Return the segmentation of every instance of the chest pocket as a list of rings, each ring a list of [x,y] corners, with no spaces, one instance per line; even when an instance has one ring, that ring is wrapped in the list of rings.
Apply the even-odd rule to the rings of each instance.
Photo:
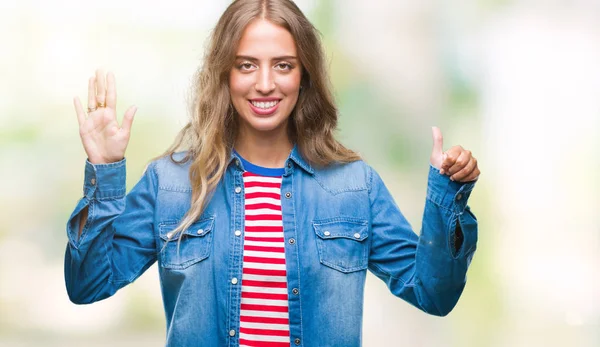
[[[184,269],[207,258],[211,252],[212,244],[212,231],[214,227],[214,217],[208,217],[200,220],[194,223],[184,231],[180,241],[179,239],[180,233],[174,234],[173,231],[179,223],[175,222],[164,222],[159,225],[159,230],[161,241],[161,266],[165,268],[174,269]]]
[[[315,230],[317,247],[321,264],[325,265],[341,272],[346,273],[367,269],[368,263],[368,256],[369,252],[368,239],[368,221],[357,219],[335,219],[337,220],[314,221],[313,225]]]

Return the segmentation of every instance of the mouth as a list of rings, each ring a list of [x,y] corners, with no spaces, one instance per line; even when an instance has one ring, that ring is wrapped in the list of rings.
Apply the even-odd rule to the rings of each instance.
[[[273,99],[269,100],[249,100],[249,105],[253,112],[258,115],[270,115],[274,113],[277,109],[280,103],[281,99]]]

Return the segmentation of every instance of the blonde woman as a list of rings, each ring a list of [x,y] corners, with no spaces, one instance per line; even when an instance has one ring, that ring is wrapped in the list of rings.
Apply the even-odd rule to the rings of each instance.
[[[325,62],[316,30],[291,0],[237,0],[227,8],[215,28],[203,65],[196,76],[195,97],[190,120],[165,154],[150,163],[141,179],[127,195],[125,191],[125,153],[136,108],[128,109],[120,126],[115,118],[115,76],[98,72],[90,79],[87,113],[77,98],[75,104],[82,142],[87,154],[84,195],[67,223],[68,242],[65,260],[65,275],[69,298],[79,305],[105,299],[132,282],[158,260],[167,326],[166,345],[177,346],[360,346],[364,284],[367,269],[385,282],[392,293],[431,315],[446,315],[453,309],[465,285],[465,276],[476,247],[477,223],[466,203],[479,173],[475,157],[458,145],[444,152],[440,130],[434,127],[434,141],[422,229],[419,236],[411,229],[376,171],[334,138],[338,115],[329,86]]]

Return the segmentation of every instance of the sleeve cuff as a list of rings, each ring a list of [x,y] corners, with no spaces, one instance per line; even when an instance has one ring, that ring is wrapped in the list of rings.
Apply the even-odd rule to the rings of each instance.
[[[84,183],[84,195],[90,200],[94,199],[98,200],[103,199],[112,199],[124,197],[126,190],[126,160],[125,158],[120,161],[107,164],[93,164],[86,160]]]
[[[459,215],[463,213],[467,205],[468,199],[475,185],[476,181],[464,183],[452,181],[450,180],[449,176],[441,174],[439,170],[431,165],[430,166],[428,181],[427,199],[438,205],[454,212]]]

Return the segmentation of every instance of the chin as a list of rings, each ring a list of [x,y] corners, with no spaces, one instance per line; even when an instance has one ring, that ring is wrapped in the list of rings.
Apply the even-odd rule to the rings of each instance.
[[[271,132],[276,131],[280,129],[285,129],[285,122],[279,121],[252,120],[248,125],[253,129],[257,131],[264,132]]]
[[[288,118],[287,117],[282,119],[279,115],[275,114],[267,117],[255,115],[251,110],[248,110],[245,116],[241,117],[242,122],[251,129],[261,132],[271,132],[281,130],[279,129],[285,130]]]

